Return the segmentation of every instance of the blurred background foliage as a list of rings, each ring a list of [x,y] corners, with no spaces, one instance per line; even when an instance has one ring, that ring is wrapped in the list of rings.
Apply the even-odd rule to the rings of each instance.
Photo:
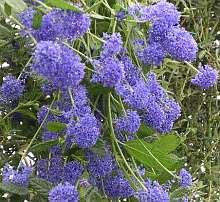
[[[220,197],[220,146],[219,142],[220,122],[219,103],[220,99],[219,90],[219,85],[207,91],[202,91],[189,83],[192,74],[191,69],[187,68],[187,64],[172,61],[167,59],[161,68],[157,70],[158,75],[164,87],[166,87],[181,104],[182,110],[182,116],[176,124],[174,129],[186,140],[178,148],[178,152],[179,156],[184,156],[183,160],[186,166],[189,167],[196,184],[192,191],[192,201],[218,201]],[[182,23],[185,28],[193,34],[199,46],[199,52],[198,59],[194,66],[208,63],[218,70],[220,70],[220,0],[173,0],[172,2],[177,5],[183,13],[182,19]],[[36,113],[38,109],[38,103],[34,101],[21,107],[19,114],[14,114],[13,126],[5,122],[0,122],[0,168],[7,162],[16,164],[19,159],[21,151],[25,148],[27,140],[31,138],[37,126],[36,117]],[[27,49],[24,45],[24,39],[14,33],[17,31],[6,23],[4,18],[0,14],[0,83],[4,76],[9,73],[18,74],[23,69],[29,58],[29,53]],[[42,97],[39,88],[39,81],[33,78],[28,80],[29,84],[31,88],[28,94],[24,96],[22,103],[26,103],[30,100],[37,100],[43,102],[47,102],[47,98]],[[116,1],[112,0],[108,0],[110,5],[114,5]],[[9,64],[9,68],[3,67],[5,63]],[[99,32],[106,31],[104,26],[100,25],[104,29]],[[25,117],[30,117],[30,119],[25,119]],[[148,2],[146,0],[141,2]]]

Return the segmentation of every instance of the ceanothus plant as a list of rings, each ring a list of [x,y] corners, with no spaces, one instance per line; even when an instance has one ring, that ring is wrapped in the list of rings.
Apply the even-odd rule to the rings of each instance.
[[[187,193],[193,183],[191,174],[184,168],[181,158],[174,154],[176,149],[183,140],[174,125],[181,119],[181,104],[171,92],[165,87],[157,74],[160,69],[167,60],[185,63],[187,68],[191,68],[197,73],[191,82],[202,89],[207,89],[216,84],[218,72],[209,65],[205,65],[196,69],[190,62],[196,61],[198,50],[197,44],[191,33],[181,26],[180,21],[181,13],[174,4],[164,0],[151,5],[121,1],[110,2],[106,0],[76,3],[60,0],[41,0],[25,1],[20,0],[14,2],[22,2],[22,10],[11,13],[12,6],[6,3],[4,12],[5,18],[9,15],[11,25],[19,25],[14,30],[23,41],[23,46],[26,64],[22,64],[22,69],[9,73],[5,70],[0,90],[0,117],[3,125],[10,122],[15,134],[29,130],[20,151],[21,156],[12,156],[12,160],[5,162],[0,189],[9,193],[6,198],[15,197],[32,201],[67,202],[90,201],[103,201],[122,200],[146,202],[167,202],[172,200],[187,201]],[[2,133],[12,132],[3,127]],[[21,120],[22,124],[18,125],[16,120]],[[21,127],[24,121],[26,129]],[[176,189],[181,194],[175,195]]]

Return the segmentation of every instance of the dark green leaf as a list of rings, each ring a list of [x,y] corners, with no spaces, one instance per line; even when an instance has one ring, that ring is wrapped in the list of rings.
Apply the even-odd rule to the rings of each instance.
[[[169,134],[171,135],[166,135],[160,136],[160,138],[152,144],[153,148],[153,149],[157,149],[159,148],[161,152],[168,153],[172,152],[173,151],[178,147],[181,142],[181,140],[177,135]]]
[[[38,11],[34,14],[33,18],[32,27],[35,29],[39,29],[41,27],[42,19],[42,13]]]
[[[52,140],[50,141],[42,142],[33,146],[30,150],[35,153],[39,153],[45,151],[49,150],[48,149],[54,145],[58,144],[59,142],[59,140]]]
[[[3,191],[14,194],[21,195],[27,195],[28,193],[28,189],[24,187],[10,183],[4,184],[6,183],[0,183],[0,189]]]
[[[4,7],[4,11],[6,14],[6,15],[10,16],[11,15],[11,11],[12,11],[10,4],[9,6],[5,1]]]
[[[66,2],[62,0],[46,0],[45,3],[45,4],[49,6],[63,9],[67,10],[71,10],[76,12],[80,12],[81,11],[78,7],[71,5]]]
[[[47,181],[43,179],[39,178],[30,178],[30,188],[31,188],[45,199],[47,200],[48,198],[48,192],[51,191],[49,190],[53,188],[53,185]]]
[[[66,129],[66,124],[58,122],[49,122],[47,125],[47,129],[52,132],[58,132],[64,129],[65,127]]]

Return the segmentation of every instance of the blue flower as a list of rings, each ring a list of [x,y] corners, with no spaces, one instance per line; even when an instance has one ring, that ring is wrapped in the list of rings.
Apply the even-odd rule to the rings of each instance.
[[[192,177],[190,173],[185,169],[183,169],[185,168],[181,169],[179,174],[180,180],[180,185],[181,187],[186,188],[192,185]]]
[[[83,166],[77,161],[73,161],[69,162],[64,166],[63,171],[63,180],[64,182],[68,182],[72,184],[76,184],[77,181],[82,174],[84,170]]]
[[[199,73],[198,71],[197,75],[190,81],[194,84],[198,86],[203,89],[207,89],[211,87],[216,83],[218,78],[218,74],[217,70],[213,69],[212,67],[208,65],[204,65],[199,68]]]
[[[15,170],[11,167],[8,166],[10,165],[6,165],[3,169],[2,178],[3,183],[12,183],[18,185],[20,185],[24,187],[28,187],[29,181],[29,176],[30,176],[32,172],[32,168],[31,167],[27,167],[23,165],[21,166],[19,170]]]
[[[170,28],[164,39],[162,43],[162,45],[165,51],[173,58],[180,61],[188,61],[190,62],[195,60],[196,59],[196,55],[198,51],[197,43],[196,42],[189,32],[188,32],[183,28],[177,26],[173,26],[175,27]]]
[[[53,9],[52,11],[48,13],[43,16],[40,28],[36,29],[35,30],[32,26],[33,22],[33,18],[36,12],[33,8],[28,8],[28,9],[22,12],[19,16],[20,21],[22,22],[27,30],[22,30],[21,33],[25,35],[29,33],[33,35],[37,41],[49,41],[62,40],[66,39],[72,41],[74,41],[88,31],[91,22],[88,16],[81,12],[76,12],[68,10]]]
[[[95,144],[97,140],[100,135],[100,130],[98,122],[94,115],[90,114],[86,114],[85,116],[79,117],[79,119],[77,121],[73,120],[68,124],[67,133],[68,137],[70,137],[72,142],[76,143],[79,148],[87,148],[91,147]]]
[[[123,44],[122,39],[120,33],[114,33],[111,35],[104,33],[103,36],[103,38],[106,42],[103,44],[102,49],[100,55],[101,59],[106,59],[106,58],[115,56],[119,54],[123,49]]]
[[[49,196],[48,198],[49,202],[79,202],[79,194],[74,186],[68,183],[63,183],[65,184],[60,184],[55,187],[49,191]]]
[[[162,47],[159,43],[154,42],[154,43],[149,44],[144,50],[141,58],[144,64],[148,65],[152,65],[159,66],[161,65],[164,59],[165,55],[165,53]]]
[[[0,89],[0,92],[3,98],[8,101],[13,101],[17,100],[21,97],[24,90],[24,86],[21,80],[16,79],[14,76],[9,76],[11,75],[4,77],[2,85]]]
[[[115,167],[115,163],[111,155],[99,156],[93,153],[88,153],[87,156],[88,160],[89,160],[87,168],[89,173],[93,176],[96,177],[104,177],[109,174],[111,174],[113,170]]]
[[[146,184],[146,191],[141,191],[137,192],[136,196],[139,200],[141,202],[168,202],[170,201],[169,196],[169,195],[158,182],[151,182],[149,179]]]
[[[85,65],[79,61],[82,59],[77,55],[70,49],[66,47],[55,42],[49,41],[42,41],[37,44],[36,49],[33,56],[33,62],[32,66],[35,71],[40,75],[52,82],[53,86],[57,88],[66,89],[70,86],[77,86],[84,77],[84,71]]]
[[[109,176],[103,179],[103,185],[104,193],[109,197],[113,199],[126,198],[131,197],[134,193],[134,191],[130,184],[128,180],[124,178],[121,174],[119,174],[115,176]]]
[[[140,118],[137,112],[135,111],[130,110],[126,110],[126,114],[124,116],[120,117],[117,119],[115,124],[117,129],[118,130],[123,131],[128,133],[133,134],[137,132],[140,126],[141,122]]]
[[[109,87],[113,87],[117,85],[117,83],[121,81],[124,76],[124,67],[122,63],[119,60],[109,57],[101,61],[101,60],[93,62],[95,69],[96,73],[94,74],[93,75],[91,81],[94,83],[100,83],[104,85],[102,86]]]

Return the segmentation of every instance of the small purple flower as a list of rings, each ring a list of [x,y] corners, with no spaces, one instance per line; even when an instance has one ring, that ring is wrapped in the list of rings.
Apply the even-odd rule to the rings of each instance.
[[[151,182],[149,179],[146,183],[146,191],[140,191],[135,195],[139,200],[141,202],[168,202],[170,201],[168,191],[167,193],[159,183],[155,181],[156,182]]]
[[[21,97],[24,90],[24,86],[21,80],[16,79],[14,76],[8,75],[3,80],[2,86],[0,88],[0,92],[5,100],[12,101],[18,100]]]
[[[132,196],[134,193],[134,191],[130,184],[128,180],[124,178],[121,174],[119,174],[115,176],[109,176],[105,178],[104,178],[103,182],[103,186],[104,192],[107,196],[113,199],[123,198],[127,198]]]
[[[11,183],[23,186],[24,187],[28,187],[29,181],[29,176],[30,176],[32,172],[32,168],[31,167],[27,167],[23,165],[21,166],[19,170],[15,170],[11,167],[8,166],[10,165],[6,165],[3,169],[2,178],[3,183]]]
[[[180,185],[181,187],[186,188],[192,185],[192,177],[190,173],[185,169],[183,169],[185,168],[181,169],[179,174],[180,180]]]
[[[106,59],[106,58],[115,56],[120,53],[123,49],[123,44],[122,39],[120,33],[114,33],[111,35],[105,33],[103,34],[103,38],[106,42],[103,45],[102,50],[100,54],[101,59]]]
[[[102,86],[109,87],[113,87],[118,84],[117,83],[121,81],[124,76],[124,67],[122,63],[119,60],[110,57],[106,58],[102,61],[94,61],[95,71],[98,73],[93,74],[93,76],[91,80],[94,83],[100,83],[104,85]]]
[[[165,51],[173,58],[180,61],[186,61],[190,62],[195,60],[196,59],[196,55],[198,51],[197,43],[190,33],[185,30],[185,29],[178,26],[173,26],[173,27],[169,29],[168,33],[166,34],[165,38],[162,43],[162,45]]]
[[[98,122],[94,115],[90,114],[85,114],[85,116],[81,117],[76,121],[74,121],[74,120],[69,123],[67,129],[67,134],[69,138],[72,138],[69,140],[73,142],[71,143],[76,143],[79,148],[89,148],[95,144],[100,134],[100,130]]]
[[[204,65],[199,68],[199,72],[197,74],[191,81],[193,84],[198,86],[202,88],[203,89],[207,89],[211,87],[216,83],[218,78],[218,74],[217,70],[213,69],[212,67],[208,65]]]
[[[60,184],[55,187],[49,191],[49,196],[48,198],[49,202],[79,202],[79,194],[76,188],[72,185],[68,183],[63,183],[65,184]]]
[[[42,76],[50,81],[56,89],[66,89],[70,86],[77,86],[84,77],[84,73],[85,65],[81,62],[81,58],[69,48],[63,45],[50,41],[42,41],[37,44],[36,49],[33,56],[33,62],[32,66],[35,71],[41,76]]]
[[[91,153],[89,153],[88,158],[89,162],[87,167],[88,171],[92,176],[97,177],[104,177],[112,172],[115,167],[115,163],[111,155],[107,155],[99,157],[98,155]]]
[[[69,162],[64,166],[63,171],[63,180],[64,182],[68,182],[72,184],[75,184],[79,178],[82,174],[84,170],[83,166],[77,161],[73,161]]]
[[[165,56],[165,52],[162,47],[159,43],[154,42],[154,43],[149,44],[144,50],[142,54],[142,57],[141,58],[144,64],[148,65],[152,65],[159,66],[161,65],[163,61]]]
[[[137,112],[136,111],[128,110],[127,110],[125,115],[121,117],[119,117],[116,121],[115,125],[116,125],[117,130],[123,131],[128,133],[133,134],[137,132],[140,126],[141,122],[140,118]]]

